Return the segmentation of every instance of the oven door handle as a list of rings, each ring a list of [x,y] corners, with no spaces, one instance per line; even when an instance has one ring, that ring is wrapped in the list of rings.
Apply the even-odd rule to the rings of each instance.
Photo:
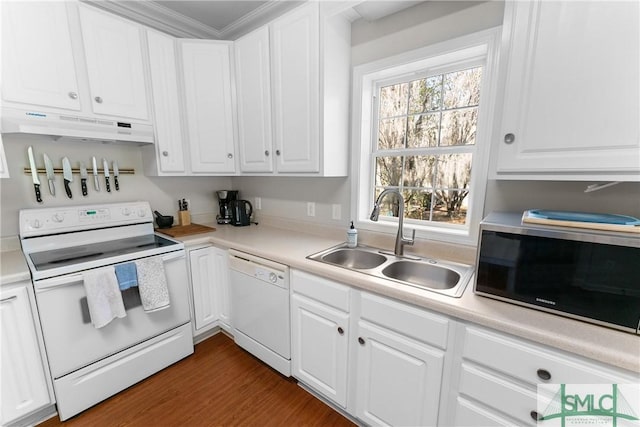
[[[83,275],[80,273],[75,273],[73,274],[56,277],[35,282],[35,287],[36,291],[41,290],[45,290],[56,287],[72,285],[74,284],[83,282]],[[176,259],[185,258],[186,256],[184,250],[181,250],[164,255],[162,258],[163,263]]]

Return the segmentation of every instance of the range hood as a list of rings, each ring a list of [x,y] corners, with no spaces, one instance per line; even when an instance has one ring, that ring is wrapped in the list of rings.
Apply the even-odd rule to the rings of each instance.
[[[2,111],[1,130],[2,134],[25,134],[49,136],[58,141],[93,141],[107,143],[113,143],[145,145],[154,143],[154,134],[152,125],[106,119],[101,119],[33,110],[23,110],[4,107]]]

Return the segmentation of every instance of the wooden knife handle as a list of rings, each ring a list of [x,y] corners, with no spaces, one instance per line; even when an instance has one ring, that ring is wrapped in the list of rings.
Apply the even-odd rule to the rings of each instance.
[[[83,196],[87,196],[88,193],[86,179],[81,179],[81,188],[82,194]]]

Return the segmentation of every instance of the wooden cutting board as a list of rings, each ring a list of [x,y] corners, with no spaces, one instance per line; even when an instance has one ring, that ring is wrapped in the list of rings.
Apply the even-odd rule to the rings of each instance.
[[[191,223],[193,224],[182,226],[175,226],[170,228],[162,229],[156,229],[157,232],[176,238],[190,235],[211,232],[217,230],[213,227],[212,227]]]

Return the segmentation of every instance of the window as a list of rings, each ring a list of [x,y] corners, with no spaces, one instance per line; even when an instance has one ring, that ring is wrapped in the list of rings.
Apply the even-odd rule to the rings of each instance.
[[[397,189],[403,194],[405,223],[417,230],[419,236],[472,244],[481,217],[488,166],[489,137],[494,98],[493,64],[497,31],[491,30],[385,60],[357,67],[354,71],[354,116],[354,155],[353,170],[357,172],[354,189],[358,199],[356,215],[360,228],[394,232],[400,208],[398,198],[388,195],[381,203],[379,224],[368,220],[373,203],[382,191],[389,188]]]

